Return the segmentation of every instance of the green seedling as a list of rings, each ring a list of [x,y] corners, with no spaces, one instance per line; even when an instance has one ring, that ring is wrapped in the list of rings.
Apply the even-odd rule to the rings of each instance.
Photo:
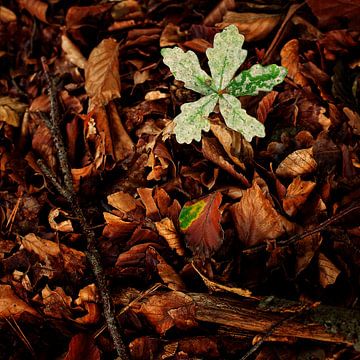
[[[184,86],[203,95],[199,100],[181,105],[181,113],[175,117],[174,121],[176,125],[174,132],[179,143],[191,143],[193,139],[200,142],[202,130],[206,131],[210,130],[209,114],[213,111],[217,103],[227,126],[243,135],[247,141],[251,141],[254,136],[265,137],[265,126],[255,118],[247,114],[245,110],[241,108],[241,104],[237,97],[247,95],[257,95],[259,91],[271,91],[273,87],[283,81],[287,73],[285,68],[274,64],[263,67],[259,63],[244,71],[234,78],[235,74],[247,56],[247,51],[242,48],[244,38],[235,25],[230,25],[221,32],[215,35],[213,48],[208,48],[206,53],[212,78],[202,69],[195,53],[191,51],[184,52],[180,47],[166,48],[161,51],[164,63],[168,66],[176,79],[184,82]]]

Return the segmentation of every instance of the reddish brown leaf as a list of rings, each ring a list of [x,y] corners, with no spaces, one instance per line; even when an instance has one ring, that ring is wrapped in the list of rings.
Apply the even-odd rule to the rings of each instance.
[[[40,20],[46,23],[47,23],[46,14],[48,8],[48,4],[42,1],[38,0],[18,0],[19,2],[20,7],[24,8],[29,11],[29,13],[36,17]]]
[[[206,197],[200,200],[196,200],[191,202],[187,202],[182,209],[179,217],[180,229],[184,233],[187,246],[192,250],[194,254],[202,258],[209,258],[219,249],[223,241],[223,231],[220,224],[221,214],[219,207],[221,203],[222,199],[221,193],[217,192]]]
[[[180,238],[173,223],[171,219],[167,218],[165,218],[160,221],[155,223],[155,224],[160,236],[162,236],[167,242],[170,248],[176,251],[176,253],[180,256],[184,256],[185,252]]]
[[[319,232],[312,235],[307,236],[296,243],[296,264],[295,268],[296,274],[298,274],[307,268],[316,253],[322,242],[322,238]]]
[[[138,225],[136,222],[131,222],[123,221],[120,217],[110,213],[105,212],[104,215],[103,213],[106,223],[106,225],[103,231],[103,235],[111,239],[118,238],[120,239],[124,239],[128,237]]]
[[[83,359],[92,360],[101,360],[101,354],[99,349],[96,345],[91,335],[81,333],[72,337],[71,341],[70,341],[67,354],[65,356],[64,360],[85,360]]]
[[[240,201],[231,207],[231,211],[239,238],[246,248],[248,247],[256,245],[267,240],[275,239],[287,232],[294,232],[295,226],[278,213],[257,184],[255,182],[252,187],[244,192],[243,196]]]
[[[268,115],[271,111],[273,107],[273,104],[277,97],[278,93],[277,91],[271,91],[271,92],[263,97],[259,103],[257,111],[257,118],[260,122],[264,124],[266,119]]]
[[[319,277],[320,283],[324,288],[330,285],[334,284],[337,278],[340,273],[340,270],[322,253],[320,253],[319,256],[318,260],[319,272]]]
[[[118,49],[118,43],[113,39],[109,38],[102,41],[97,47],[92,50],[85,68],[85,89],[92,102],[92,106],[101,105],[105,105],[112,99],[120,97],[120,79],[119,72]]]
[[[215,25],[215,24],[220,22],[227,11],[235,9],[236,5],[234,0],[221,0],[206,17],[203,22],[204,25],[211,26]]]
[[[40,316],[36,311],[17,296],[9,285],[0,285],[0,318],[14,317],[17,318],[25,312],[29,313],[35,316]]]

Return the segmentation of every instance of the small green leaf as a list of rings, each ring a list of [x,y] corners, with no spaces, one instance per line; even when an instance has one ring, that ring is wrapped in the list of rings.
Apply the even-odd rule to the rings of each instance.
[[[176,47],[174,48],[167,48],[160,50],[163,57],[163,61],[170,69],[176,79],[185,83],[185,87],[207,96],[215,91],[210,87],[212,81],[210,77],[200,66],[199,61],[195,53],[191,51],[184,52],[181,48]]]
[[[237,97],[247,95],[257,95],[259,91],[271,91],[275,85],[281,83],[284,79],[287,73],[286,68],[274,64],[263,67],[259,64],[256,64],[249,69],[242,72],[233,80],[232,80],[227,88],[228,93]]]
[[[223,231],[220,224],[221,217],[220,206],[222,199],[221,193],[217,192],[194,202],[187,202],[182,209],[179,216],[180,229],[185,235],[185,239],[187,246],[191,249],[194,254],[203,258],[209,258],[213,253],[219,249],[223,241]]]
[[[208,62],[209,66],[216,90],[223,90],[229,83],[242,63],[243,63],[247,55],[247,51],[242,49],[242,47],[244,40],[244,36],[239,33],[238,28],[234,25],[230,25],[223,30],[222,32],[215,35],[213,48],[208,48],[206,52],[209,61]]]
[[[263,137],[265,136],[265,130],[264,125],[255,118],[247,114],[245,110],[241,108],[241,104],[239,100],[235,97],[231,95],[227,94],[223,94],[219,100],[220,107],[220,111],[224,119],[227,126],[232,129],[240,133],[244,136],[246,140],[250,142],[254,136]]]
[[[194,102],[183,104],[181,107],[181,112],[174,120],[176,125],[174,130],[176,138],[179,143],[191,143],[192,140],[201,141],[201,130],[210,131],[210,124],[208,119],[208,115],[212,112],[216,104],[219,96],[215,93],[204,97]]]

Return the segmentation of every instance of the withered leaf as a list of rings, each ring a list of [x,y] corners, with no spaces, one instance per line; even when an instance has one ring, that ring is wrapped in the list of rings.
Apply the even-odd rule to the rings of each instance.
[[[173,222],[170,218],[164,218],[160,221],[154,223],[158,231],[159,235],[163,237],[167,242],[170,248],[176,251],[176,253],[180,256],[184,256],[185,252],[180,238]]]
[[[312,191],[316,185],[314,182],[301,180],[301,177],[296,177],[289,186],[286,193],[285,197],[283,200],[283,207],[285,212],[290,216],[294,216],[305,202]]]
[[[307,85],[308,83],[305,77],[301,74],[300,70],[299,49],[299,43],[297,39],[292,39],[284,45],[280,53],[281,57],[281,65],[287,68],[288,72],[288,77],[290,77],[294,82],[302,87]]]
[[[85,88],[87,93],[91,100],[93,105],[106,105],[110,100],[120,97],[120,91],[121,87],[120,82],[119,68],[118,51],[118,44],[114,39],[108,38],[110,39],[105,39],[95,48],[91,52],[87,63],[85,67]]]
[[[27,106],[27,105],[22,103],[16,99],[8,96],[2,96],[4,97],[0,97],[0,122],[3,121],[10,125],[14,126],[15,127],[19,127],[20,125],[20,115],[26,110]]]
[[[245,191],[240,201],[232,206],[230,207],[235,224],[239,239],[245,247],[251,247],[267,240],[275,239],[287,232],[293,232],[296,226],[279,214],[257,184],[255,182],[253,186]]]
[[[40,0],[19,0],[19,3],[20,7],[24,8],[29,11],[29,13],[45,23],[47,23],[46,13],[48,8],[48,4],[47,3]]]
[[[312,260],[315,254],[322,242],[322,237],[319,231],[315,234],[307,236],[296,243],[296,262],[295,269],[297,275],[304,270],[305,270]]]
[[[168,330],[174,326],[183,330],[187,330],[197,326],[197,322],[195,319],[195,305],[191,297],[181,292],[175,291],[154,295],[146,299],[139,309],[134,309],[135,312],[143,314],[154,327],[157,332],[161,335],[165,335]]]
[[[278,93],[277,91],[272,91],[266,95],[260,100],[257,111],[257,117],[260,122],[264,124],[266,119],[268,115],[271,111],[273,107],[273,104],[277,97]]]
[[[82,359],[93,360],[101,360],[101,354],[99,349],[96,345],[92,336],[84,333],[80,333],[72,337],[71,341],[70,341],[67,354],[65,356],[64,360],[78,360]]]
[[[319,277],[320,283],[324,288],[330,285],[334,284],[337,278],[340,273],[340,270],[322,253],[320,253],[319,256],[318,260],[319,272]]]
[[[10,285],[0,285],[0,318],[13,317],[18,318],[22,313],[26,312],[36,316],[40,315],[31,307],[17,296],[12,289]]]
[[[9,9],[3,6],[0,6],[0,22],[6,23],[14,21],[16,21],[17,18],[15,13]]]
[[[61,319],[68,319],[72,318],[72,311],[71,306],[72,298],[65,293],[61,287],[57,287],[52,291],[47,284],[42,291],[41,294],[42,299],[45,306],[43,310],[45,314],[54,318]]]
[[[137,205],[137,201],[129,194],[121,191],[118,192],[117,192],[107,196],[107,200],[109,204],[122,212],[127,213],[136,209]]]
[[[61,45],[62,49],[65,53],[70,62],[82,69],[84,69],[87,62],[86,58],[84,57],[78,47],[64,34],[61,37]]]
[[[104,213],[103,213],[106,223],[106,225],[103,231],[103,235],[111,239],[112,239],[116,238],[123,239],[129,236],[137,226],[138,224],[135,222],[128,222],[121,219],[120,217],[110,213],[106,212]]]
[[[223,198],[219,191],[200,200],[196,200],[185,204],[180,213],[179,220],[181,230],[185,235],[185,240],[187,245],[192,251],[196,255],[202,258],[209,258],[219,249],[223,241],[223,231],[220,224],[221,214],[219,207]]]
[[[295,177],[299,175],[309,174],[315,171],[317,164],[313,156],[313,151],[311,147],[307,149],[301,149],[295,151],[289,155],[281,162],[276,170],[276,174],[283,177]]]

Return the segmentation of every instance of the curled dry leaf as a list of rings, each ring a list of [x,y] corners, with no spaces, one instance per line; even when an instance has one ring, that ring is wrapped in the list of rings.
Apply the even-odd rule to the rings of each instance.
[[[288,187],[285,197],[283,200],[283,208],[286,213],[290,216],[295,215],[301,207],[306,201],[312,191],[316,187],[316,183],[309,181],[303,181],[300,177],[296,177]]]
[[[92,102],[92,106],[101,105],[106,105],[110,100],[120,97],[120,88],[121,90],[120,81],[119,69],[118,50],[118,44],[114,39],[108,38],[110,39],[105,39],[95,48],[91,52],[87,63],[85,67],[85,89]]]
[[[46,13],[48,8],[48,4],[45,2],[38,0],[18,0],[21,8],[25,8],[29,13],[45,23],[47,23]]]
[[[4,97],[0,97],[0,121],[6,122],[6,123],[15,127],[19,127],[20,125],[20,117],[25,111],[27,107],[27,105],[17,100],[19,99],[8,97],[10,96],[2,96]]]
[[[303,149],[297,150],[289,155],[281,162],[276,170],[276,174],[283,177],[295,177],[301,175],[312,173],[316,170],[317,164],[313,156],[313,151],[311,147],[307,149]]]
[[[84,69],[86,65],[87,61],[85,57],[82,54],[78,47],[64,34],[61,37],[61,45],[62,49],[65,53],[70,62],[82,69]]]
[[[273,105],[277,97],[278,93],[277,91],[271,91],[271,92],[264,96],[260,101],[258,105],[257,112],[257,117],[260,122],[264,124],[266,119],[268,115],[271,111],[273,107]]]
[[[235,224],[239,239],[245,247],[251,247],[267,240],[276,239],[287,232],[290,233],[295,230],[295,225],[279,214],[257,184],[255,182],[252,187],[246,190],[239,202],[231,206],[231,211]]]
[[[51,228],[56,231],[65,232],[73,232],[74,230],[72,226],[71,220],[66,220],[59,222],[55,221],[57,220],[55,219],[61,215],[65,217],[69,215],[66,211],[64,211],[59,208],[53,208],[55,209],[51,209],[48,216],[48,220]]]
[[[141,199],[141,200],[145,206],[146,210],[146,216],[150,218],[150,219],[159,220],[160,218],[160,214],[154,199],[153,196],[153,189],[151,188],[138,188],[137,191]]]
[[[0,285],[0,318],[3,319],[8,317],[12,317],[17,318],[24,312],[29,313],[35,316],[40,316],[35,310],[22,300],[18,297],[12,289],[10,285]]]
[[[106,222],[106,226],[104,227],[103,234],[106,237],[113,239],[117,238],[120,239],[126,239],[134,231],[138,224],[135,222],[130,222],[124,221],[119,217],[113,214],[104,211],[103,215]]]
[[[101,354],[99,349],[96,345],[92,336],[88,334],[81,333],[72,337],[72,338],[69,344],[68,350],[63,360],[78,360],[82,359],[93,360],[101,360]]]
[[[72,298],[69,296],[67,296],[63,289],[59,287],[57,287],[53,290],[50,289],[47,284],[41,293],[42,301],[44,305],[43,312],[48,316],[59,319],[72,319],[72,311],[71,306]]]
[[[295,271],[297,275],[307,268],[320,246],[322,242],[322,237],[319,231],[317,233],[307,236],[299,241],[295,244],[296,250],[296,260]]]
[[[155,225],[160,236],[161,236],[166,240],[168,244],[171,249],[176,251],[176,253],[180,256],[184,256],[185,252],[180,238],[173,222],[170,218],[163,218],[161,221],[155,222]]]
[[[319,280],[322,287],[326,288],[326,287],[335,283],[337,278],[341,271],[322,253],[320,253],[319,256],[318,260],[319,272]]]
[[[288,69],[288,75],[294,82],[302,87],[308,84],[307,80],[300,71],[299,47],[299,43],[297,39],[292,39],[284,45],[280,53],[281,59],[281,65]]]
[[[204,258],[210,258],[222,245],[224,233],[220,224],[221,217],[221,213],[219,208],[223,197],[219,191],[200,200],[196,200],[191,202],[187,202],[182,209],[179,217],[180,229],[185,235],[185,240],[187,245],[195,255]]]
[[[95,302],[95,303],[99,301],[99,297],[97,289],[95,284],[89,284],[83,288],[79,291],[78,298],[73,302],[77,305],[80,305],[86,302]]]
[[[140,308],[132,308],[136,313],[143,314],[161,336],[165,335],[168,330],[175,326],[176,327],[182,330],[188,330],[197,326],[197,322],[195,318],[195,305],[191,297],[179,291],[173,291],[162,294],[158,294],[151,296],[144,301]]]
[[[158,274],[164,283],[170,289],[180,291],[185,290],[185,285],[180,277],[175,271],[164,259],[153,247],[149,247],[146,252],[146,256],[150,255],[153,260],[155,260],[156,266],[155,264]]]
[[[250,13],[246,12],[240,13],[229,11],[228,10],[224,16],[222,23],[216,24],[222,28],[234,23],[238,28],[240,32],[245,36],[245,40],[249,42],[253,41],[257,41],[265,39],[273,30],[277,25],[281,17],[279,14],[255,13]]]

